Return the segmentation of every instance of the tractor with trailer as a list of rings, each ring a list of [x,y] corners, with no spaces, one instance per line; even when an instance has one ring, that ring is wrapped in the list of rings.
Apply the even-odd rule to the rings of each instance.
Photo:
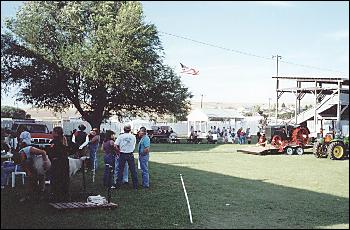
[[[349,156],[349,137],[342,137],[338,135],[337,135],[333,132],[329,133],[327,133],[324,137],[322,136],[319,138],[314,142],[313,149],[313,154],[318,158],[327,158],[334,160],[340,160],[345,158]],[[321,134],[322,135],[322,131]]]

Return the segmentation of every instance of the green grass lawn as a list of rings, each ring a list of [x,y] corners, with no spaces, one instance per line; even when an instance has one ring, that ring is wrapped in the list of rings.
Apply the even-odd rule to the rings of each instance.
[[[18,202],[24,189],[19,185],[16,189],[6,188],[1,192],[1,228],[142,228],[349,228],[349,160],[335,161],[327,159],[316,159],[311,153],[300,156],[276,155],[259,156],[236,152],[236,149],[243,146],[228,144],[223,145],[191,144],[153,144],[151,148],[150,167],[150,189],[133,191],[131,184],[120,189],[112,191],[112,201],[120,206],[112,210],[66,211],[60,212],[50,207],[46,201],[23,203]],[[107,196],[107,192],[102,186],[103,160],[100,152],[100,166],[95,183],[91,182],[91,173],[88,173],[88,191],[98,195]],[[179,174],[183,176],[191,207],[194,223],[190,224],[186,202]],[[71,193],[78,193],[81,189],[81,174],[76,174],[71,185]],[[141,172],[139,171],[139,184],[141,177]]]

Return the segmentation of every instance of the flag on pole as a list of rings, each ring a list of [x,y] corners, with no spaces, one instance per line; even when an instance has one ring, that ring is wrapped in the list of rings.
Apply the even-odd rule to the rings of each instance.
[[[186,66],[181,63],[180,63],[182,70],[181,74],[182,73],[194,75],[198,75],[199,73],[200,72],[194,69],[195,68],[190,68]]]

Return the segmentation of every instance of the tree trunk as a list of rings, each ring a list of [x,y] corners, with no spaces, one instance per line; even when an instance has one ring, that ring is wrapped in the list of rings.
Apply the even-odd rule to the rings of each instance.
[[[93,119],[94,120],[88,121],[92,128],[98,128],[100,131],[101,122],[102,124],[102,119],[97,120]]]
[[[100,131],[100,127],[103,119],[102,120],[102,116],[91,115],[91,116],[86,117],[82,117],[91,125],[92,129],[94,128],[98,128]]]

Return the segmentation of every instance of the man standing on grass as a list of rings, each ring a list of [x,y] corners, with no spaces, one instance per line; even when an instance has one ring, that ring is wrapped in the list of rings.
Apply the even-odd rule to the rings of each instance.
[[[136,142],[136,136],[130,133],[131,129],[131,125],[125,125],[124,128],[124,133],[119,135],[116,141],[116,144],[120,153],[118,174],[116,186],[118,188],[120,187],[124,172],[125,163],[127,162],[132,175],[133,187],[136,190],[138,186],[138,182],[137,173],[135,166],[134,157],[133,153],[135,148]]]
[[[147,134],[146,129],[145,127],[141,127],[140,130],[139,135],[141,139],[139,143],[138,150],[139,156],[139,160],[142,172],[142,187],[145,188],[149,188],[149,174],[148,165],[150,149],[150,139]]]

